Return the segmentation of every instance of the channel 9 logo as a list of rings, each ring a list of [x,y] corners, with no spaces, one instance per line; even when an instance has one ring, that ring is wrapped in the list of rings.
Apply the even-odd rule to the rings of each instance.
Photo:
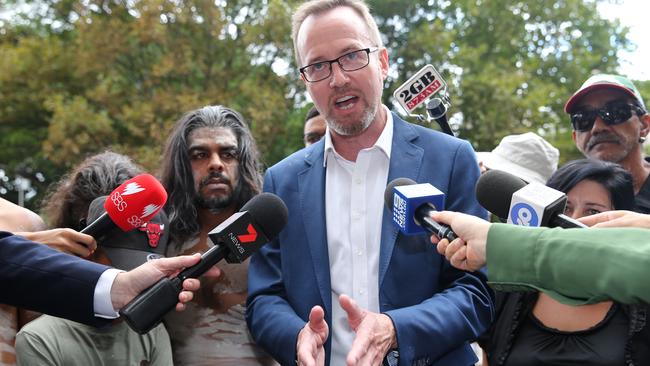
[[[393,211],[393,220],[400,228],[405,229],[406,225],[406,210],[407,206],[406,201],[402,197],[397,194],[394,194]]]

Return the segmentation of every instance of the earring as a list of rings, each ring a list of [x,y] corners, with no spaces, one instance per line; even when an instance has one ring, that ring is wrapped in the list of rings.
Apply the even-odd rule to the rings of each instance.
[[[643,144],[646,140],[646,137],[644,136],[640,136],[639,139],[639,143]]]

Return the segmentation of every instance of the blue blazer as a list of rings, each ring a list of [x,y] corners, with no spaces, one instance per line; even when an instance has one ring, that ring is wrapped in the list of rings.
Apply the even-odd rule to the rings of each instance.
[[[93,303],[95,286],[102,273],[109,267],[59,252],[44,245],[32,242],[20,236],[16,236],[8,232],[0,232],[0,303],[8,304],[91,325],[98,326],[108,324],[110,320],[95,317]]]
[[[289,209],[289,221],[276,240],[266,245],[252,257],[248,277],[247,323],[255,341],[284,365],[294,364],[298,333],[305,324],[312,306],[320,305],[324,308],[327,322],[331,324],[332,301],[325,217],[325,169],[323,165],[324,145],[322,141],[295,153],[269,169],[265,176],[264,189],[281,197]],[[454,269],[430,242],[428,235],[404,236],[392,225],[390,212],[385,207],[382,221],[379,267],[379,296],[380,310],[391,318],[395,326],[399,353],[399,365],[469,365],[475,363],[475,356],[467,342],[481,334],[490,324],[492,317],[492,299],[483,277]],[[419,183],[429,182],[446,194],[446,209],[486,217],[486,213],[476,201],[474,185],[480,174],[473,150],[467,142],[420,126],[409,124],[393,113],[394,127],[388,181],[401,177],[409,178]],[[331,335],[326,342],[326,364],[329,364]]]

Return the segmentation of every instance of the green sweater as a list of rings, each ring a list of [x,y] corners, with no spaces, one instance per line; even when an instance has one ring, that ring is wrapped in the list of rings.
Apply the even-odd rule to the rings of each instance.
[[[629,228],[575,229],[566,229],[530,228],[505,224],[493,224],[489,230],[487,242],[487,258],[489,283],[493,288],[503,291],[532,291],[537,290],[545,292],[557,300],[567,304],[575,305],[593,303],[609,299],[628,304],[639,303],[650,303],[650,230]]]

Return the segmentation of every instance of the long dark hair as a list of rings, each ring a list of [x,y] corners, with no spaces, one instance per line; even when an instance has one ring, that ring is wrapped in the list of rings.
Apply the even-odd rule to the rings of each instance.
[[[178,245],[199,232],[200,228],[195,203],[198,194],[195,189],[192,169],[188,152],[188,137],[193,130],[204,127],[213,128],[229,128],[236,136],[238,143],[238,151],[239,173],[242,185],[242,190],[238,200],[235,204],[238,211],[247,201],[260,192],[262,179],[260,171],[259,154],[251,133],[243,117],[237,112],[229,108],[221,106],[207,106],[202,108],[188,112],[176,123],[173,130],[166,143],[161,170],[161,181],[168,193],[168,199],[165,209],[170,219],[172,241]]]
[[[108,195],[123,182],[140,174],[143,170],[128,157],[111,151],[108,151],[88,157],[54,185],[50,189],[42,204],[41,212],[50,227],[65,227],[74,229],[78,231],[84,228],[80,220],[86,217],[90,203],[96,198],[100,196]]]
[[[583,180],[592,180],[602,185],[609,193],[614,209],[619,210],[635,210],[635,201],[632,177],[630,173],[618,164],[605,161],[590,159],[572,160],[559,168],[549,179],[546,185],[550,187],[566,193]]]

